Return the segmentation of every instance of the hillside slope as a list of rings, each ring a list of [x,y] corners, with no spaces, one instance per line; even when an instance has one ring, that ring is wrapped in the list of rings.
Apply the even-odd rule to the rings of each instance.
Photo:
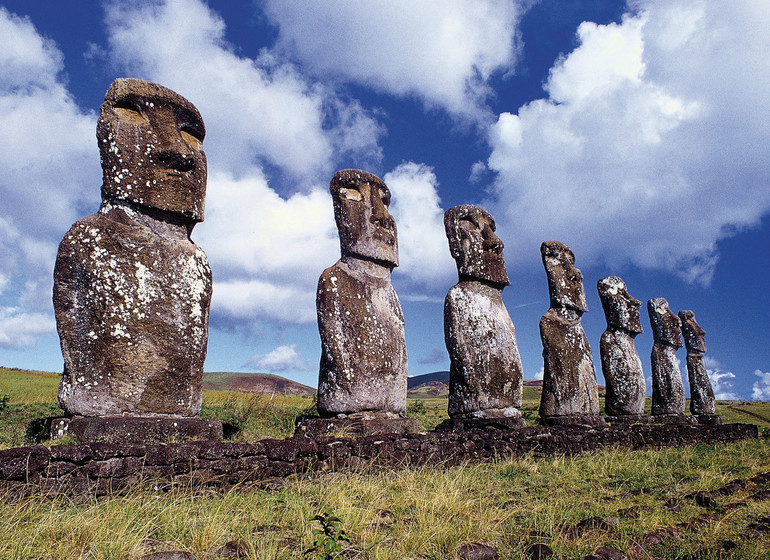
[[[203,378],[203,390],[246,392],[253,393],[271,393],[286,395],[311,395],[317,392],[314,388],[295,382],[277,375],[261,373],[213,372],[205,372]]]

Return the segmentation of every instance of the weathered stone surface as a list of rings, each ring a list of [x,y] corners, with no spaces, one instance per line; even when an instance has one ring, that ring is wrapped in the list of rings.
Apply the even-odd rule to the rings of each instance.
[[[471,205],[451,207],[445,214],[444,223],[451,253],[457,264],[459,282],[449,290],[444,302],[444,322],[445,342],[450,358],[450,386],[448,410],[451,418],[472,417],[520,417],[523,372],[513,324],[502,300],[501,292],[509,282],[505,268],[502,242],[495,233],[495,222],[484,209]]]
[[[704,337],[706,333],[697,322],[693,312],[689,310],[682,310],[678,315],[682,324],[682,332],[687,352],[686,362],[690,389],[690,412],[698,417],[702,415],[711,416],[715,415],[715,398],[712,386],[708,376],[704,362],[704,356],[706,349]]]
[[[515,429],[527,426],[525,420],[520,417],[495,417],[473,418],[452,418],[444,420],[436,426],[435,431],[448,431],[465,432],[473,430],[482,430],[492,428],[500,430],[505,429]]]
[[[222,440],[222,423],[217,420],[183,417],[98,416],[100,417],[79,417],[54,419],[51,425],[51,439],[57,439],[70,434],[77,442],[134,443],[150,444],[171,441],[179,442],[194,440]]]
[[[685,407],[685,393],[676,352],[682,345],[681,338],[681,320],[669,309],[668,302],[663,298],[654,298],[649,300],[647,306],[654,338],[654,342],[651,354],[652,378],[652,415],[683,415]]]
[[[58,401],[67,414],[89,416],[117,414],[162,414],[192,416],[200,412],[212,279],[206,256],[189,238],[194,225],[202,220],[206,182],[206,157],[200,146],[206,129],[194,105],[172,91],[153,83],[132,79],[118,79],[108,89],[97,129],[103,169],[102,204],[98,212],[75,223],[60,244],[54,275],[54,307],[65,365]]]
[[[637,424],[595,428],[571,425],[522,427],[517,429],[497,429],[493,426],[468,432],[391,433],[349,438],[320,437],[316,439],[301,436],[283,440],[264,440],[254,443],[228,443],[204,441],[158,445],[124,445],[101,443],[73,446],[55,446],[49,450],[42,446],[0,450],[0,490],[10,490],[9,495],[21,496],[38,489],[50,494],[66,493],[77,496],[97,496],[134,487],[143,480],[155,484],[204,484],[225,487],[248,481],[264,481],[293,474],[376,467],[377,468],[432,464],[450,466],[486,460],[527,455],[534,457],[550,457],[555,454],[573,456],[608,447],[635,449],[681,446],[699,443],[718,443],[758,437],[758,426],[746,424],[708,425],[681,423],[664,423],[653,425]],[[760,485],[759,477],[753,477],[750,482]]]
[[[370,411],[389,412],[403,415],[406,409],[407,363],[403,315],[399,301],[391,282],[391,271],[398,263],[397,235],[395,221],[388,211],[390,193],[385,183],[372,174],[356,170],[343,170],[334,175],[330,186],[340,238],[342,258],[334,265],[324,271],[319,280],[316,299],[318,322],[322,348],[319,373],[318,410],[322,416]]]
[[[529,560],[542,560],[548,558],[552,558],[553,554],[552,550],[548,545],[542,544],[533,544],[528,547],[526,551],[526,558]]]
[[[164,552],[160,552],[148,554],[141,557],[140,560],[196,560],[196,556],[191,553],[184,551],[166,551]]]
[[[548,279],[550,302],[550,308],[540,321],[540,333],[543,346],[544,374],[539,416],[544,420],[550,417],[599,416],[599,396],[590,346],[580,323],[581,316],[587,309],[581,271],[574,266],[574,254],[566,244],[556,241],[546,241],[541,246],[541,255]]]
[[[646,388],[642,364],[635,346],[634,339],[642,330],[639,313],[642,302],[629,295],[625,284],[618,276],[611,276],[599,280],[597,286],[607,322],[607,328],[600,339],[600,352],[602,369],[606,385],[605,410],[608,416],[639,416],[644,414]]]
[[[332,435],[338,437],[359,437],[380,434],[398,434],[415,433],[419,431],[419,425],[417,420],[413,418],[404,418],[394,414],[388,415],[384,414],[358,413],[344,418],[310,418],[299,421],[294,435],[303,435],[310,438],[322,437]]]
[[[493,547],[480,543],[467,543],[462,545],[458,548],[456,553],[458,560],[497,560],[500,556]]]

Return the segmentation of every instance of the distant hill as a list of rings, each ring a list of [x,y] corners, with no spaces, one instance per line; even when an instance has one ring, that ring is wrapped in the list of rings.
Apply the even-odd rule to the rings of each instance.
[[[430,373],[409,377],[407,387],[408,388],[407,395],[410,398],[425,398],[444,397],[448,396],[449,390],[449,371],[438,371]]]
[[[408,377],[408,389],[411,389],[425,383],[437,381],[448,385],[449,381],[449,371],[438,371],[434,372]]]
[[[203,378],[203,389],[208,390],[245,392],[254,393],[274,393],[284,395],[312,395],[317,391],[313,388],[276,375],[263,373],[205,372]]]
[[[448,396],[449,390],[449,371],[438,371],[408,378],[408,397],[413,398],[421,398],[444,397]],[[523,382],[525,400],[539,400],[542,387],[542,380],[526,379]],[[600,387],[600,394],[603,395],[604,387]]]

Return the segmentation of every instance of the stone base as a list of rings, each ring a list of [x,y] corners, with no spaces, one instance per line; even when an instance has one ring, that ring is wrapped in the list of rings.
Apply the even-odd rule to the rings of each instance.
[[[310,438],[323,437],[359,437],[380,434],[403,434],[420,432],[418,422],[415,418],[405,418],[388,415],[377,415],[364,413],[331,418],[306,418],[298,421],[295,430],[294,436],[303,435]]]
[[[601,416],[595,415],[567,415],[563,416],[553,416],[541,418],[541,423],[546,426],[577,426],[577,425],[593,427],[606,427],[606,422]]]
[[[224,435],[221,421],[196,417],[148,417],[126,416],[102,416],[100,417],[76,417],[52,419],[50,429],[51,439],[59,439],[68,434],[80,443],[98,442],[126,444],[150,444],[199,440],[211,440],[220,441]]]
[[[658,415],[652,415],[653,421],[654,423],[671,424],[687,424],[692,425],[697,424],[696,418],[692,416],[686,416],[683,414],[662,414]]]
[[[604,419],[611,424],[616,425],[653,424],[655,421],[654,417],[647,415],[625,415],[623,416],[608,416]]]
[[[715,425],[722,425],[724,422],[722,417],[718,415],[714,414],[703,414],[694,416],[698,424]]]
[[[477,430],[483,430],[489,428],[506,430],[515,429],[526,427],[526,423],[524,419],[520,417],[476,418],[452,418],[442,421],[434,430],[438,432],[457,432]]]

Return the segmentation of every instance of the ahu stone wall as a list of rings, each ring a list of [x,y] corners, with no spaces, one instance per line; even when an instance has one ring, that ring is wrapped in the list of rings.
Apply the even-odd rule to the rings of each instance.
[[[143,445],[96,443],[79,445],[35,446],[0,450],[0,488],[19,494],[35,491],[76,496],[99,496],[129,488],[141,483],[184,484],[196,483],[224,487],[244,482],[272,481],[295,474],[366,468],[396,468],[412,465],[453,465],[529,454],[536,457],[582,454],[609,447],[632,449],[676,447],[701,443],[720,443],[758,437],[757,426],[747,424],[704,425],[684,424],[638,424],[591,428],[583,426],[537,426],[514,429],[496,429],[493,424],[483,430],[434,432],[399,435],[380,435],[357,438],[312,438],[297,436],[282,440],[267,439],[252,443],[202,441],[186,443]]]

